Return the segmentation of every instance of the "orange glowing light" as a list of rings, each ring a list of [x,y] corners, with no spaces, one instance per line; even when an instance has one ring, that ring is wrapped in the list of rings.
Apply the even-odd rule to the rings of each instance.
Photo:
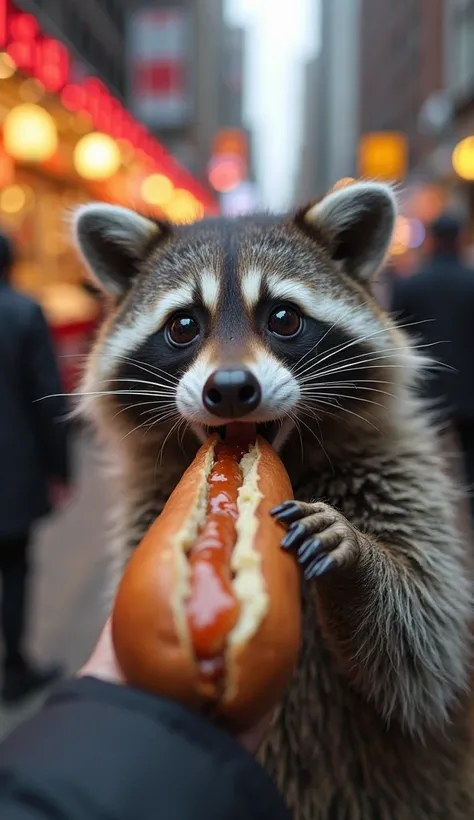
[[[374,132],[363,134],[359,140],[358,153],[358,173],[359,177],[389,181],[400,181],[406,176],[408,165],[408,143],[404,134],[397,132]]]

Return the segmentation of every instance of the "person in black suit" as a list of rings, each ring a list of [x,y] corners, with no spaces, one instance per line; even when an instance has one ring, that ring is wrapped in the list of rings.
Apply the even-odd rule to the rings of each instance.
[[[453,214],[445,213],[430,226],[428,236],[431,246],[431,253],[426,263],[413,276],[400,278],[393,282],[389,307],[399,323],[416,323],[406,329],[416,340],[430,346],[424,351],[442,366],[433,369],[423,382],[422,393],[437,408],[441,419],[452,423],[458,436],[464,460],[466,477],[471,493],[471,517],[474,522],[474,398],[474,272],[461,259],[462,224]]]
[[[13,261],[12,247],[7,239],[0,235],[0,572],[2,584],[1,627],[4,647],[2,696],[5,702],[14,702],[55,679],[60,673],[60,668],[36,669],[27,658],[24,646],[28,592],[27,586],[30,542],[32,529],[37,521],[51,512],[54,505],[64,498],[69,484],[68,434],[64,418],[67,408],[63,398],[42,399],[47,396],[62,393],[62,388],[48,327],[40,306],[11,287],[8,280]]]

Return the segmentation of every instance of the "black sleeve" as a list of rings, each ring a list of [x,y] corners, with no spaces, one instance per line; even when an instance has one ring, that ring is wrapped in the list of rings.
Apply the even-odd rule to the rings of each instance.
[[[127,687],[119,687],[90,678],[84,678],[61,686],[42,709],[0,745],[0,817],[5,820],[158,820],[283,820],[289,820],[289,815],[268,776],[245,750],[230,736],[202,717],[176,704]]]
[[[25,390],[28,397],[45,470],[49,478],[67,482],[70,476],[68,424],[65,417],[69,409],[64,398],[60,394],[64,392],[49,329],[43,313],[39,305],[33,304],[27,330],[24,355],[25,363]]]

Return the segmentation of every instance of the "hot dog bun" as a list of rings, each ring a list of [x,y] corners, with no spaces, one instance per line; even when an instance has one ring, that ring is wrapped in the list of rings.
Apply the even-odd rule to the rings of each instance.
[[[272,447],[260,436],[240,462],[243,478],[238,500],[237,537],[231,560],[234,593],[240,604],[240,614],[237,624],[228,635],[224,656],[225,672],[218,695],[212,687],[203,682],[191,640],[185,606],[190,586],[190,568],[187,555],[206,517],[207,482],[213,463],[217,438],[213,437],[202,447],[170,497],[162,512],[132,556],[119,588],[112,617],[112,634],[118,661],[130,684],[177,700],[194,708],[210,708],[231,730],[242,731],[252,726],[278,702],[291,675],[299,650],[301,625],[299,569],[294,558],[279,547],[283,529],[268,513],[276,505],[293,497],[286,470]]]

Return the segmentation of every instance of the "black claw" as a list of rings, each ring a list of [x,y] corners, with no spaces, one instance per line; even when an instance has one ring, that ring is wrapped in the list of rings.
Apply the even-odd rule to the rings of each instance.
[[[327,556],[322,557],[320,556],[307,567],[304,572],[306,580],[309,580],[315,577],[319,577],[337,566],[337,563],[333,557]]]
[[[299,511],[298,505],[293,501],[287,501],[273,508],[270,512],[271,515],[275,517],[281,518],[285,515],[293,514]]]
[[[318,554],[321,546],[321,540],[318,538],[310,538],[305,540],[301,546],[298,550],[298,559],[301,564],[305,564],[310,558],[315,558],[316,554]],[[318,558],[322,557],[318,555]]]
[[[285,523],[290,522],[301,517],[301,511],[296,507],[291,507],[280,512],[276,514],[272,513],[277,518],[280,523]]]
[[[304,536],[305,532],[305,528],[303,524],[298,523],[292,525],[288,532],[284,537],[281,542],[281,546],[284,548],[291,548]]]

